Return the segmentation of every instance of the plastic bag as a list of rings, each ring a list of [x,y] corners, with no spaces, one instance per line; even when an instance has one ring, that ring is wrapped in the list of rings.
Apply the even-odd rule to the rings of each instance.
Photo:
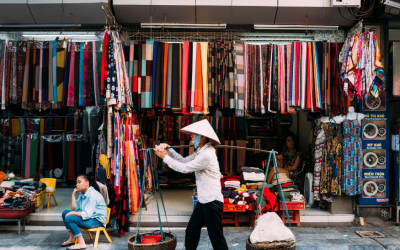
[[[250,236],[250,242],[253,244],[264,242],[283,242],[281,241],[290,242],[295,242],[295,237],[291,230],[284,225],[280,217],[274,212],[269,212],[258,218],[257,223],[253,231]]]

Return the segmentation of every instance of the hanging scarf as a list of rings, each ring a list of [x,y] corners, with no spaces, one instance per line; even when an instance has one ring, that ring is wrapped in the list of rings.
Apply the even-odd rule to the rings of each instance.
[[[182,73],[182,44],[178,43],[173,43],[175,44],[171,44],[173,48],[172,59],[173,64],[172,66],[172,70],[171,77],[172,81],[171,98],[172,98],[171,103],[171,107],[173,112],[178,113],[182,113],[182,77],[181,79]]]
[[[235,67],[234,54],[234,50],[232,42],[228,42],[228,70],[229,86],[228,84],[229,89],[227,98],[229,101],[229,106],[227,106],[231,109],[235,109],[236,108],[235,95]]]
[[[202,80],[203,74],[202,68],[201,47],[201,43],[196,43],[197,47],[196,50],[195,79],[195,86],[194,107],[194,111],[191,113],[202,113],[203,111],[204,104],[203,97],[204,99],[203,88],[203,78]]]
[[[187,112],[189,111],[187,103],[188,99],[188,86],[189,82],[188,80],[189,60],[189,48],[190,44],[188,41],[184,41],[183,44],[183,48],[182,69],[182,98],[182,113],[185,114],[189,115],[191,113]],[[213,82],[210,78],[212,74],[211,69],[212,71],[212,63],[210,62],[211,58],[209,56],[209,62],[208,66],[209,72],[209,87],[212,81],[212,85],[213,87]],[[210,90],[214,89],[213,88],[212,86],[209,90]],[[211,104],[209,103],[211,105],[212,105],[212,101]],[[210,46],[209,49],[210,51]]]
[[[146,41],[146,44],[143,44],[142,49],[143,47],[142,60],[142,77],[141,98],[141,108],[144,109],[148,109],[152,108],[152,99],[153,71],[153,41]]]
[[[109,58],[108,58],[110,53],[109,48],[109,35],[107,30],[106,29],[105,34],[103,40],[103,49],[102,58],[101,77],[101,83],[100,94],[105,97],[106,96],[106,92],[108,76],[108,72]]]
[[[210,41],[208,44],[208,65],[207,63],[208,69],[208,104],[209,106],[213,106],[215,102],[216,89],[215,88],[215,46],[214,42]]]
[[[164,50],[165,46],[163,42],[158,42],[157,47],[157,54],[156,65],[155,70],[156,72],[154,80],[155,80],[154,97],[155,98],[154,103],[155,108],[163,108],[163,97],[164,87],[163,89],[164,83]]]
[[[192,72],[191,88],[190,95],[190,111],[192,114],[195,110],[194,111],[195,104],[195,100],[196,84],[197,74],[196,70],[197,64],[197,44],[199,43],[194,42],[193,45]]]
[[[155,105],[155,95],[156,83],[156,79],[157,71],[156,73],[157,67],[157,59],[158,53],[157,55],[158,47],[158,43],[157,41],[153,41],[153,53],[152,51],[153,56],[152,73],[152,106],[154,109]]]
[[[203,113],[205,114],[209,114],[208,103],[208,73],[207,75],[208,70],[207,63],[208,47],[208,43],[200,43],[201,53],[201,64],[203,87]]]
[[[244,69],[244,52],[243,48],[244,44],[243,41],[234,41],[234,49],[235,59],[234,70],[236,75],[235,80],[235,101],[236,99],[235,108],[235,114],[239,116],[244,116],[244,99],[245,91],[244,93],[245,88]]]

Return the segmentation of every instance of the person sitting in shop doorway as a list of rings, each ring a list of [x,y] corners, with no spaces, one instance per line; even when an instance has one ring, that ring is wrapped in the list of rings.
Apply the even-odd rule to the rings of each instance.
[[[70,236],[68,240],[61,244],[61,247],[71,246],[66,249],[86,249],[86,245],[79,228],[87,229],[101,227],[106,227],[107,208],[103,197],[99,191],[99,187],[96,182],[89,178],[88,174],[83,174],[77,177],[76,186],[72,194],[71,203],[71,210],[65,210],[62,214],[62,218],[65,225]],[[75,194],[79,192],[79,197],[75,201]],[[75,245],[75,238],[79,242]]]
[[[170,146],[164,143],[155,147],[155,152],[159,157],[163,159],[163,162],[176,171],[183,173],[190,173],[194,172],[196,176],[196,182],[198,193],[198,201],[188,224],[185,237],[185,249],[190,250],[194,250],[198,247],[202,227],[206,225],[213,249],[224,250],[228,249],[227,243],[223,233],[222,219],[223,205],[223,197],[221,192],[220,173],[218,160],[213,145],[221,143],[207,119],[204,119],[181,129],[182,132],[190,135],[193,144],[195,148],[195,152],[189,156],[184,158],[173,149],[164,150]]]
[[[289,179],[292,176],[298,175],[297,174],[297,170],[301,163],[302,159],[301,152],[296,149],[295,146],[295,141],[294,136],[290,135],[288,135],[287,137],[286,135],[285,143],[287,150],[283,151],[282,154],[276,156],[277,162],[277,168],[279,173],[285,173]],[[275,174],[275,172],[274,168],[272,168],[267,178],[267,184],[271,184],[272,181]]]

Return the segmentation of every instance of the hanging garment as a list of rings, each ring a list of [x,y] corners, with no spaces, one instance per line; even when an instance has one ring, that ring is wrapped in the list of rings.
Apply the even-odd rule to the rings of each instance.
[[[166,86],[166,93],[165,108],[170,109],[172,106],[172,69],[173,61],[172,59],[174,48],[173,44],[169,44],[168,47],[168,54],[167,63]]]
[[[208,103],[208,75],[207,73],[208,69],[207,64],[208,58],[207,60],[208,50],[208,43],[200,43],[201,53],[201,64],[203,87],[203,113],[205,114],[209,114]]]
[[[155,78],[152,80],[155,80],[154,97],[154,107],[157,108],[163,108],[163,98],[165,89],[163,88],[164,86],[164,50],[165,46],[163,42],[158,42],[157,47],[157,52],[156,67],[152,70],[155,70]]]
[[[239,116],[244,116],[244,99],[245,91],[244,93],[245,88],[244,67],[244,52],[243,48],[244,44],[243,41],[234,41],[234,47],[235,61],[234,70],[236,75],[235,82],[235,101],[236,99],[235,108],[235,114]]]
[[[182,44],[179,43],[175,43],[170,45],[173,49],[172,56],[172,68],[171,77],[172,81],[171,86],[172,84],[171,93],[171,107],[173,112],[178,113],[182,113],[182,77],[181,79],[182,73]]]
[[[211,41],[209,42],[208,43],[208,62],[207,66],[208,70],[208,104],[209,106],[213,106],[215,102],[215,90],[216,92],[215,85],[215,74],[216,76],[215,69],[215,43]]]
[[[363,167],[363,160],[362,141],[360,137],[361,127],[360,123],[357,119],[355,120],[350,120],[346,119],[343,123],[343,156],[342,169],[341,190],[350,196],[354,196],[361,193],[361,183],[362,179],[361,175]]]
[[[341,124],[331,123],[324,123],[323,127],[325,134],[325,141],[323,149],[323,153],[321,173],[320,192],[321,195],[341,195],[340,183],[341,179],[342,163],[342,142],[338,140],[341,136]]]
[[[204,103],[203,97],[204,99],[203,88],[203,73],[202,68],[201,47],[201,43],[197,43],[196,53],[195,84],[194,109],[192,113],[203,113]]]
[[[152,61],[153,59],[152,68],[152,106],[154,109],[155,105],[155,96],[156,82],[156,78],[157,58],[158,54],[157,53],[158,47],[158,43],[157,41],[153,41],[153,56]]]
[[[195,101],[196,83],[197,77],[196,73],[197,61],[197,45],[199,44],[194,42],[193,45],[192,70],[191,90],[190,93],[190,111],[192,114],[195,110],[194,111],[195,105]]]
[[[153,79],[152,81],[153,75],[153,41],[146,41],[146,43],[142,45],[142,60],[141,83],[141,108],[144,109],[148,109],[152,108],[152,91]]]
[[[320,127],[314,130],[314,157],[313,155],[314,161],[314,173],[313,184],[314,200],[319,201],[321,200],[320,190],[321,174],[323,153],[323,149],[325,141],[325,134],[322,132],[321,134],[322,128]]]
[[[181,97],[182,95],[181,101],[182,109],[182,113],[185,114],[189,115],[188,102],[188,86],[189,82],[188,78],[189,62],[189,48],[190,44],[187,40],[183,42],[182,61],[182,77],[181,75],[182,83],[182,90]],[[210,70],[212,63],[210,66],[210,60],[212,59],[208,58],[209,62],[208,69]],[[209,71],[209,78],[211,73]],[[209,80],[209,87],[210,85],[210,78]]]

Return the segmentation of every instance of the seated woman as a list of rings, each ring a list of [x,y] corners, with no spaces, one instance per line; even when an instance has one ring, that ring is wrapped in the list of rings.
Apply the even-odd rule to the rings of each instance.
[[[76,187],[72,193],[71,204],[71,210],[65,210],[62,214],[62,218],[65,225],[70,236],[68,240],[61,244],[61,247],[73,246],[67,249],[85,249],[86,245],[79,228],[87,229],[101,227],[106,227],[107,209],[103,196],[100,194],[98,185],[95,181],[91,181],[88,175],[84,174],[77,177]],[[78,191],[79,197],[75,201],[75,195]],[[75,239],[79,239],[77,245],[75,245]]]
[[[276,156],[277,162],[277,168],[279,173],[285,173],[290,179],[290,176],[298,174],[297,173],[297,169],[300,165],[302,160],[301,152],[296,149],[295,146],[295,141],[293,136],[292,135],[288,135],[287,137],[286,135],[285,145],[286,143],[287,150],[283,151],[282,154]],[[274,168],[272,168],[267,178],[267,184],[271,184],[272,181],[275,174],[275,172]]]

